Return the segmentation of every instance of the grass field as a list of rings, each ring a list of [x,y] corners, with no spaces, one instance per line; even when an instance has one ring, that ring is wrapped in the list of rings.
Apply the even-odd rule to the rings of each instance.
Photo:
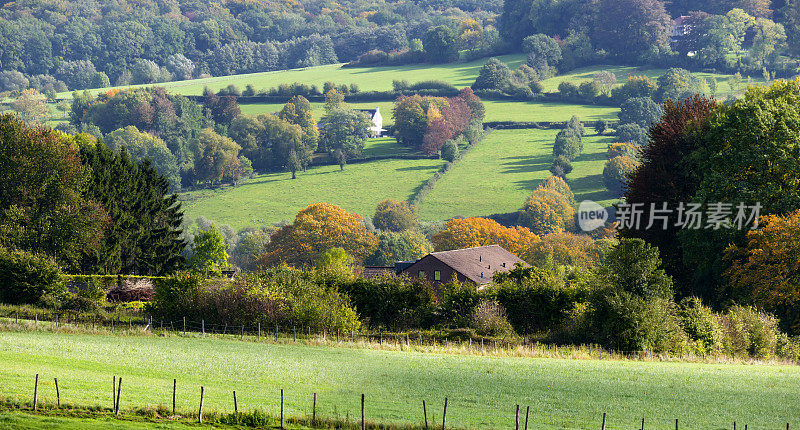
[[[539,185],[540,181],[550,175],[549,168],[552,162],[552,146],[558,130],[496,130],[489,135],[436,184],[433,190],[425,199],[419,209],[420,218],[427,221],[447,219],[459,215],[467,217],[512,212],[520,209],[531,192]],[[617,200],[604,187],[602,177],[607,145],[614,141],[613,137],[591,135],[588,128],[584,140],[584,152],[573,162],[574,170],[568,177],[568,181],[578,200],[589,199],[597,201],[604,206]]]
[[[655,80],[666,72],[666,69],[636,67],[632,66],[598,65],[574,70],[566,74],[558,76],[542,81],[544,91],[549,92],[556,91],[560,82],[567,81],[577,84],[588,80],[592,80],[595,73],[602,71],[608,71],[616,74],[618,85],[626,82],[629,76],[644,75],[649,77]],[[739,89],[731,88],[727,79],[732,75],[709,73],[692,73],[695,75],[706,79],[712,77],[718,80],[716,97],[722,99],[731,94],[742,94],[748,85],[746,77]],[[751,85],[760,85],[765,83],[764,79],[759,77],[751,79]]]
[[[260,344],[230,340],[168,337],[121,337],[24,332],[0,332],[0,395],[29,401],[35,373],[41,375],[40,394],[45,402],[54,400],[53,377],[58,377],[63,402],[110,407],[112,374],[124,376],[121,407],[168,405],[171,401],[172,378],[178,379],[178,410],[195,410],[201,385],[206,387],[206,410],[232,411],[231,392],[236,389],[240,410],[259,408],[277,414],[281,388],[285,389],[287,415],[306,415],[310,410],[312,393],[317,393],[319,415],[360,418],[360,395],[365,393],[367,419],[403,423],[422,421],[421,400],[427,401],[429,421],[440,421],[443,399],[449,397],[448,424],[458,427],[491,428],[513,428],[515,404],[531,407],[531,429],[574,429],[599,428],[603,412],[608,414],[608,429],[637,429],[642,416],[646,417],[649,429],[671,429],[677,417],[686,429],[728,429],[733,421],[754,428],[780,428],[787,422],[800,422],[800,368],[792,366],[666,363],[485,357],[291,345]]]
[[[307,172],[298,172],[297,179],[292,180],[289,172],[260,175],[237,186],[214,190],[203,190],[181,194],[186,215],[190,218],[196,218],[201,215],[219,223],[228,224],[237,229],[242,227],[267,225],[283,220],[293,220],[298,211],[313,203],[325,202],[337,205],[351,212],[371,216],[379,202],[388,198],[406,200],[416,188],[429,178],[443,165],[444,161],[424,159],[420,160],[386,160],[347,165],[342,172],[338,166],[322,166],[309,168]],[[380,139],[371,142],[364,155],[377,156],[397,149],[398,145],[391,139]]]
[[[506,121],[568,121],[572,115],[577,115],[584,121],[592,121],[600,119],[616,120],[619,109],[614,107],[546,102],[529,102],[499,101],[485,100],[484,104],[486,108],[485,122]],[[383,117],[384,125],[394,124],[392,116],[393,102],[386,102],[375,102],[349,103],[350,107],[356,109],[370,109],[379,108]],[[249,115],[254,115],[277,112],[283,108],[284,104],[272,103],[264,104],[246,104],[240,105],[242,112]],[[323,103],[312,103],[315,117],[319,118],[324,115]]]
[[[196,429],[198,426],[176,423],[158,423],[123,421],[113,418],[92,419],[84,418],[59,417],[35,415],[18,412],[0,413],[0,430],[47,429],[72,430],[141,430],[158,429],[181,430]]]
[[[392,90],[392,81],[404,79],[413,82],[431,80],[441,80],[449,82],[459,88],[469,86],[473,83],[480,69],[489,59],[480,59],[471,62],[435,65],[427,64],[419,64],[403,66],[383,67],[343,68],[341,64],[336,64],[298,69],[206,78],[157,84],[175,94],[192,95],[201,95],[206,86],[214,90],[220,89],[232,84],[243,90],[250,83],[258,90],[275,87],[283,83],[299,82],[311,85],[315,84],[321,88],[325,82],[330,81],[340,84],[356,83],[362,91]],[[525,62],[525,55],[514,54],[497,57],[514,69]],[[89,90],[94,93],[107,92],[110,88]],[[69,92],[59,94],[60,99],[72,97]]]

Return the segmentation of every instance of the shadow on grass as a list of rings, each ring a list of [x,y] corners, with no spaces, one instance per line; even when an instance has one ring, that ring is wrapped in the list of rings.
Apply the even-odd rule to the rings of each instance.
[[[552,156],[548,154],[547,155],[514,157],[509,157],[503,158],[503,169],[502,173],[530,173],[537,172],[549,169],[549,168],[552,163]],[[513,161],[505,162],[505,160],[515,160]]]

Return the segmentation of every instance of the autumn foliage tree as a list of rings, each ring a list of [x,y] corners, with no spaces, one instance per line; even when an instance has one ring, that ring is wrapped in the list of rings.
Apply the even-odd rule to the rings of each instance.
[[[367,230],[360,215],[352,214],[334,205],[323,203],[317,203],[309,206],[298,213],[293,223],[283,227],[273,234],[270,242],[265,249],[265,253],[258,257],[257,265],[263,269],[284,262],[294,265],[312,265],[322,253],[337,246],[343,249],[359,263],[370,255],[377,243],[377,238]]]
[[[463,219],[454,219],[447,222],[446,229],[430,238],[436,251],[443,251],[464,248],[493,245],[499,245],[524,259],[531,248],[540,241],[539,237],[528,229],[523,227],[507,228],[492,220],[483,218],[467,218]]]
[[[636,159],[626,155],[620,155],[608,160],[605,165],[603,172],[603,176],[604,182],[608,190],[619,195],[623,193],[630,176],[636,169],[640,163]]]
[[[659,122],[651,127],[649,143],[642,147],[640,156],[641,164],[630,176],[625,195],[628,203],[642,203],[643,219],[649,219],[651,204],[658,206],[666,203],[672,208],[680,202],[688,202],[700,186],[689,161],[690,154],[702,145],[697,130],[715,110],[717,106],[715,101],[700,96],[696,96],[680,101],[667,100],[664,104],[664,114]],[[682,260],[682,253],[678,240],[677,214],[671,213],[667,229],[656,228],[645,230],[626,230],[622,232],[623,236],[633,238],[640,238],[658,247],[661,253],[667,273],[685,282],[687,275]],[[687,283],[678,281],[676,285],[684,285]]]
[[[373,223],[376,228],[382,230],[398,232],[410,229],[417,225],[417,219],[413,207],[406,202],[401,202],[396,200],[388,199],[379,203],[376,209],[376,212],[373,218]]]
[[[784,216],[770,215],[762,217],[759,229],[747,233],[746,245],[740,246],[733,245],[726,250],[726,257],[733,262],[725,273],[732,295],[745,300],[758,307],[776,314],[780,319],[784,329],[793,334],[800,334],[800,211],[795,211]]]
[[[475,96],[471,89],[464,89],[456,96],[451,98],[433,97],[424,97],[417,95],[400,97],[395,102],[393,113],[397,130],[397,139],[399,143],[422,150],[425,154],[434,154],[440,151],[445,142],[463,133],[474,122],[479,122],[485,114],[485,109],[479,98]]]
[[[571,229],[574,225],[574,219],[575,211],[573,206],[565,196],[559,192],[552,189],[537,188],[527,200],[524,205],[523,210],[519,213],[518,224],[531,229],[534,233],[542,235]]]

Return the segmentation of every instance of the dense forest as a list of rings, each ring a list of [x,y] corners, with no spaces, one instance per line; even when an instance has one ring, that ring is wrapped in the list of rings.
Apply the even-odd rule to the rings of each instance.
[[[388,1],[233,1],[211,2],[187,1],[41,2],[25,0],[5,4],[0,10],[0,91],[32,89],[59,91],[165,81],[303,67],[350,61],[363,64],[455,61],[500,53],[522,51],[532,54],[528,64],[533,67],[545,60],[531,35],[545,35],[557,42],[563,53],[557,68],[562,72],[582,65],[614,62],[761,74],[764,70],[781,77],[796,75],[800,28],[800,3],[796,0],[715,0],[711,1],[607,0],[464,0],[400,2]]]

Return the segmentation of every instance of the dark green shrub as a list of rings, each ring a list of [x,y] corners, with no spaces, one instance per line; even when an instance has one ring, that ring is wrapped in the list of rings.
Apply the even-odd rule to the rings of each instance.
[[[441,296],[439,307],[440,318],[443,324],[455,327],[469,327],[471,324],[471,316],[473,311],[481,299],[481,293],[479,293],[474,285],[465,284],[455,280],[444,285],[440,288]]]
[[[537,267],[517,268],[506,274],[495,274],[495,284],[490,291],[505,310],[509,320],[514,328],[519,333],[532,333],[548,331],[556,328],[564,322],[566,314],[577,302],[585,300],[585,295],[582,290],[565,285],[564,278],[560,274]]]
[[[769,358],[775,355],[778,344],[778,337],[780,333],[777,320],[774,316],[765,313],[751,307],[737,306],[730,308],[722,317],[722,322],[724,334],[723,341],[723,348],[726,353],[738,356],[749,356],[757,358]]]
[[[383,327],[396,330],[401,330],[420,327],[428,327],[433,324],[436,304],[436,298],[433,291],[429,285],[416,279],[391,277],[370,280],[359,278],[339,285],[339,290],[348,295],[362,320],[371,328]]]
[[[453,162],[456,158],[458,156],[459,150],[458,146],[456,141],[452,140],[447,140],[444,144],[441,150],[442,158],[449,162]]]
[[[702,304],[701,299],[694,297],[689,297],[681,301],[678,311],[678,315],[681,326],[691,340],[698,342],[703,352],[707,353],[716,352],[720,350],[722,343],[722,331],[719,317],[708,307]]]
[[[657,298],[647,298],[622,291],[605,290],[595,294],[593,301],[594,310],[593,315],[594,332],[597,342],[608,348],[628,352],[644,351],[665,352],[679,352],[686,336],[678,323],[674,301],[669,299]]]
[[[475,329],[477,333],[484,336],[500,337],[515,336],[514,329],[507,319],[505,310],[496,300],[490,299],[483,299],[478,304],[473,311],[471,315],[471,326]]]
[[[60,268],[52,258],[19,250],[8,250],[0,248],[0,301],[12,304],[28,304],[37,303],[45,294],[61,295],[66,292],[61,276]]]
[[[206,310],[204,300],[205,291],[204,286],[204,276],[195,272],[180,272],[172,276],[162,279],[157,279],[154,284],[154,297],[148,304],[146,308],[148,312],[161,317],[179,319],[184,317],[196,319],[202,317]]]

